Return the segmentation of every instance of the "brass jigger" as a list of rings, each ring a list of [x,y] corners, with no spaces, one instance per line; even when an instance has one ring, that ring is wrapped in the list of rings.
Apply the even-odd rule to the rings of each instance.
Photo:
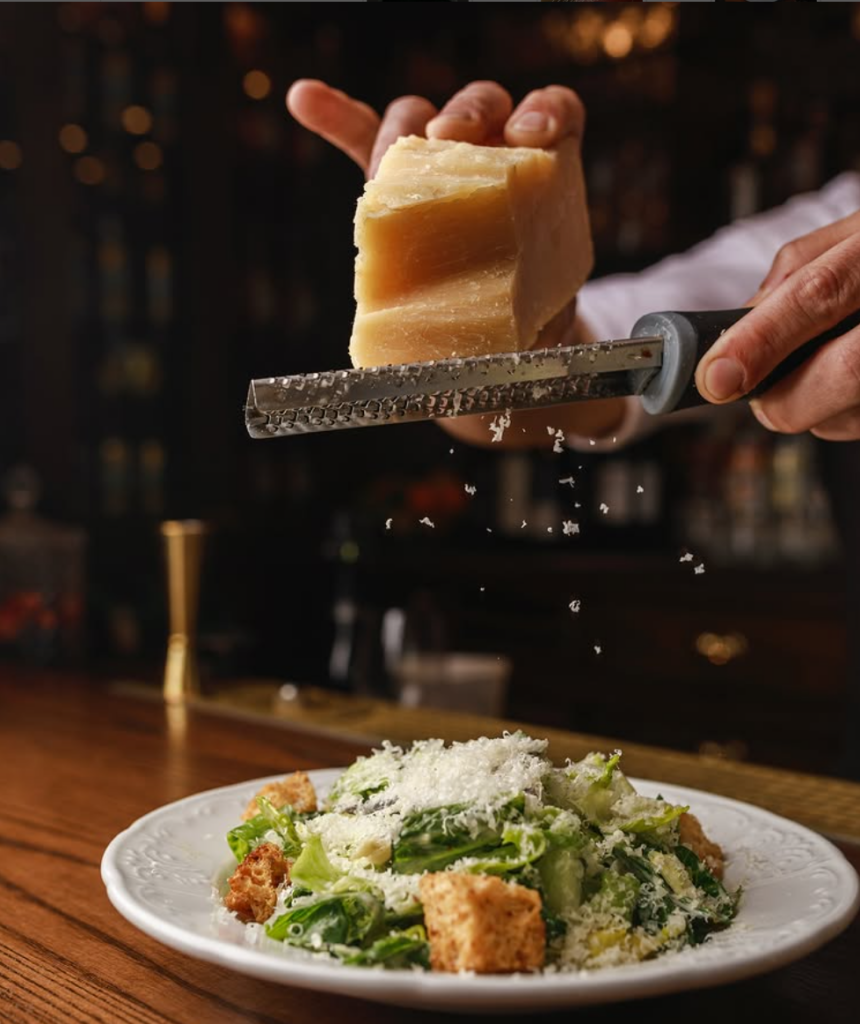
[[[165,703],[180,704],[198,695],[200,691],[196,649],[196,634],[203,541],[206,526],[198,520],[162,522],[161,532],[165,540],[167,564],[170,631],[166,659],[163,692]]]

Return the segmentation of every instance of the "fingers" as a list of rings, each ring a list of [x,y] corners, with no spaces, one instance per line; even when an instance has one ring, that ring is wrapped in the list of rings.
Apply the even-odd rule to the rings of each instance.
[[[756,304],[771,293],[793,273],[813,260],[841,241],[860,230],[860,211],[814,231],[783,246],[777,254],[771,268],[759,287],[758,291],[749,304]]]
[[[401,97],[389,105],[382,120],[369,106],[318,80],[300,79],[291,86],[286,98],[288,110],[302,125],[338,147],[355,161],[372,178],[384,153],[397,138],[411,134],[483,144],[502,144],[543,147],[555,145],[566,137],[582,138],[585,117],[583,105],[574,92],[566,87],[552,86],[533,91],[518,106],[512,115],[511,95],[497,83],[489,81],[472,82],[453,96],[439,113],[427,99],[416,96]]]
[[[437,109],[430,101],[418,96],[403,96],[394,101],[387,107],[373,145],[367,170],[368,177],[374,176],[382,157],[391,144],[402,136],[413,135],[424,136],[428,122],[437,115]]]
[[[781,383],[750,403],[751,408],[761,424],[770,430],[785,433],[798,433],[813,429],[817,430],[832,421],[840,420],[854,410],[860,409],[860,328],[855,328],[839,338],[826,344],[811,358]]]
[[[303,126],[316,133],[343,151],[367,172],[381,119],[369,106],[317,80],[301,79],[291,85],[286,98],[286,104],[289,111]]]
[[[696,387],[707,400],[718,403],[733,400],[748,392],[799,346],[860,308],[860,233],[856,233],[794,273],[740,321],[728,330],[702,359],[696,371]],[[810,359],[813,366],[830,347],[842,345],[842,339],[837,339]]]
[[[473,82],[456,94],[427,126],[427,137],[453,139],[481,144],[504,141],[507,145],[544,147],[554,145],[566,137],[571,136],[581,139],[584,131],[585,113],[583,104],[573,91],[565,87],[553,85],[529,93],[513,112],[511,96],[499,85],[489,81]]]
[[[852,410],[827,420],[813,428],[810,433],[826,441],[853,441],[860,440],[860,406]]]
[[[579,97],[569,88],[553,85],[529,93],[518,106],[506,123],[504,130],[505,142],[513,146],[533,146],[544,147],[553,146],[569,135],[582,140],[585,124],[585,109]]]
[[[477,81],[471,83],[452,97],[437,116],[426,125],[428,138],[451,139],[479,144],[487,144],[498,141],[502,138],[505,124],[511,112],[513,104],[510,95],[497,83],[489,81]]]

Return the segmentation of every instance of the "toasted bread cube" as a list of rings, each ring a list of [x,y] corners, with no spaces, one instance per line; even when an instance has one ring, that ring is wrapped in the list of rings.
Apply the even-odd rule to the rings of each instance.
[[[706,836],[698,819],[690,813],[683,813],[679,819],[679,833],[680,843],[693,851],[715,878],[722,879],[724,867],[724,854],[722,848]]]
[[[278,887],[288,878],[290,862],[286,860],[281,850],[273,843],[263,843],[251,851],[238,867],[229,881],[230,892],[225,896],[225,905],[243,921],[264,922],[270,917],[275,907]]]
[[[541,916],[541,901],[539,893],[518,884],[506,882],[496,877],[455,872],[441,872],[424,875],[419,882],[419,894],[424,907],[425,923],[430,945],[431,966],[433,970],[451,972],[502,973],[539,970],[544,964],[546,940],[544,923]]]
[[[247,820],[259,813],[257,798],[261,796],[267,798],[277,809],[288,804],[298,813],[317,811],[317,803],[315,790],[311,781],[305,772],[297,771],[278,782],[269,783],[262,787],[250,802],[242,816],[242,820]]]

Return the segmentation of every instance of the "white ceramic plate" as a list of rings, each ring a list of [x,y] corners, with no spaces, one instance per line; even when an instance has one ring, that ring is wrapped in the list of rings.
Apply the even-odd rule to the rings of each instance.
[[[271,981],[405,1006],[476,1012],[530,1012],[628,999],[720,984],[760,973],[795,960],[824,944],[848,925],[860,905],[857,874],[838,850],[817,833],[753,806],[699,791],[632,779],[642,793],[689,805],[707,831],[727,852],[726,885],[745,887],[740,912],[734,924],[699,946],[634,965],[570,974],[495,976],[468,976],[349,967],[267,939],[249,944],[244,926],[219,908],[214,889],[233,868],[225,833],[238,822],[246,803],[268,778],[200,793],[153,811],[119,834],[105,850],[101,870],[110,900],[123,916],[150,936],[189,955]],[[324,795],[341,769],[309,772],[319,794]]]

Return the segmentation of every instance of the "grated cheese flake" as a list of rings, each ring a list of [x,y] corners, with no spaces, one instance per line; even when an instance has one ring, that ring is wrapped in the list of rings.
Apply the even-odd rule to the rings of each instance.
[[[435,528],[435,523],[428,517],[426,516],[419,520],[420,525],[425,525],[430,528]]]
[[[604,515],[608,513],[609,510],[609,506],[605,503],[601,503],[599,507],[600,512],[604,514]]]
[[[474,496],[476,493],[476,485],[465,484],[464,487],[467,494]]]
[[[705,573],[705,567],[703,563],[702,563],[694,567],[694,573],[698,575]]]
[[[580,533],[580,528],[578,523],[572,520],[566,520],[562,522],[563,534],[566,536],[572,536]]]
[[[501,442],[506,429],[511,425],[511,410],[507,409],[492,420],[489,426],[490,431],[493,435],[492,439],[492,443]]]
[[[559,479],[559,484],[568,485],[572,488],[575,486],[575,480],[573,476],[568,477]]]
[[[575,599],[570,602],[569,607],[572,613],[576,614],[580,611],[581,603],[580,599]]]
[[[393,519],[391,518],[387,518],[385,524],[385,528],[386,530],[390,530],[392,525]]]
[[[638,485],[636,489],[636,494],[640,494],[644,493],[644,488],[642,485]]]
[[[692,562],[694,555],[688,551],[679,558],[679,562],[683,563],[686,562]]]

